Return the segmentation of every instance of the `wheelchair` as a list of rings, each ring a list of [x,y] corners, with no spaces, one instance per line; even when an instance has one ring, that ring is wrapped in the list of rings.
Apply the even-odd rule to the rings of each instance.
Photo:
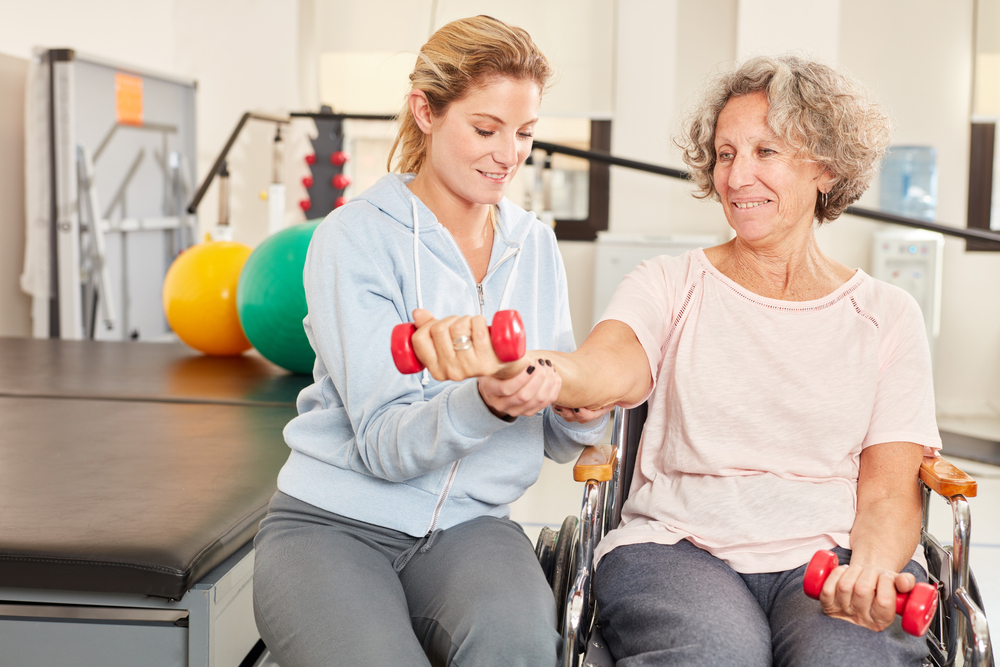
[[[578,667],[582,655],[584,667],[614,667],[614,661],[595,622],[595,605],[591,587],[594,551],[599,540],[620,523],[621,509],[629,489],[641,433],[648,407],[644,404],[632,409],[615,408],[611,445],[587,447],[574,467],[574,480],[586,483],[580,517],[566,517],[558,531],[543,527],[536,544],[536,554],[553,590],[563,642],[562,667]],[[967,498],[976,496],[976,481],[942,458],[926,458],[921,466],[920,477],[923,496],[923,520],[921,539],[928,565],[929,582],[938,587],[939,603],[927,635],[929,654],[927,665],[937,667],[994,667],[987,622],[977,584],[969,568],[970,510]],[[944,546],[928,532],[929,504],[932,492],[950,503],[953,520],[953,545]]]

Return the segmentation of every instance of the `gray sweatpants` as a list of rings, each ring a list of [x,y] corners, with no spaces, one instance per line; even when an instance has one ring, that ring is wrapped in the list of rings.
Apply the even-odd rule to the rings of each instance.
[[[920,666],[928,651],[925,639],[904,634],[898,620],[880,634],[823,613],[819,602],[805,596],[802,585],[805,566],[785,572],[741,575],[712,555],[684,540],[675,545],[640,544],[617,547],[601,559],[595,577],[595,590],[604,637],[619,667],[646,667],[656,665],[765,667],[772,664],[784,667]],[[912,560],[905,569],[920,581],[926,581],[926,572]],[[849,561],[848,550],[834,549],[843,564]]]
[[[254,605],[257,626],[265,643],[281,667],[330,665],[392,667],[452,665],[458,667],[501,665],[533,667],[554,665],[561,640],[555,628],[555,602],[530,543],[520,526],[510,520],[482,517],[437,533],[430,538],[419,538],[333,514],[277,492],[255,540]]]

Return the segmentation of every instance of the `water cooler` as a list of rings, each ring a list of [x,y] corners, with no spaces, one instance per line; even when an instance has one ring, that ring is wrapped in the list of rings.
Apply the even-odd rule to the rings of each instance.
[[[942,272],[944,241],[943,234],[921,230],[893,229],[877,232],[874,236],[871,276],[904,289],[916,299],[922,311],[932,355],[940,324]]]

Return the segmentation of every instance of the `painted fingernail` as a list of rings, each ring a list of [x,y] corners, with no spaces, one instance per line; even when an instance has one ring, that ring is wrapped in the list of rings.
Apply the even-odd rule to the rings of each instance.
[[[538,359],[538,363],[539,365],[544,366],[545,363],[543,359]]]
[[[561,408],[557,407],[554,407],[553,410],[558,413],[560,413],[562,412]]]
[[[579,409],[574,408],[574,412],[577,413],[579,413]]]
[[[528,374],[532,374],[535,369],[535,367],[533,366],[529,366],[526,371],[527,373]]]
[[[552,365],[551,361],[546,359],[545,362],[545,363],[547,366],[552,367]]]

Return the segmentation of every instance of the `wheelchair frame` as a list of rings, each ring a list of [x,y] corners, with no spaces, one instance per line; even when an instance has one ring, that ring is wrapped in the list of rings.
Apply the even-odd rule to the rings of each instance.
[[[600,636],[593,638],[595,607],[591,585],[594,551],[600,539],[620,522],[621,510],[631,482],[631,475],[648,406],[644,405],[628,410],[615,408],[611,445],[587,447],[574,468],[574,479],[585,484],[580,518],[567,517],[558,532],[544,529],[539,537],[536,552],[553,588],[563,641],[562,667],[578,667],[581,654],[587,654],[586,665],[613,664]],[[936,667],[993,667],[993,657],[987,622],[978,589],[968,564],[971,527],[971,513],[967,498],[976,496],[976,481],[942,458],[926,458],[921,466],[920,475],[923,499],[923,520],[921,538],[928,564],[929,581],[937,586],[940,598],[937,612],[927,635],[930,664]],[[951,505],[953,520],[953,546],[944,546],[928,532],[929,504],[932,491],[943,498]]]

